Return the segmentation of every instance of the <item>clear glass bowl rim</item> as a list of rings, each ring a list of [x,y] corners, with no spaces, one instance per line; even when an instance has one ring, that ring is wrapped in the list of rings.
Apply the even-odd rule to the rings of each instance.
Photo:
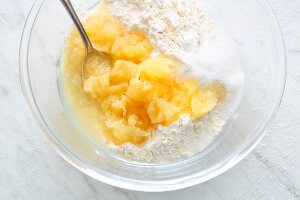
[[[46,0],[35,0],[30,10],[25,22],[21,38],[19,52],[19,68],[20,80],[23,93],[32,114],[39,127],[50,144],[58,153],[62,157],[73,166],[82,172],[94,178],[107,184],[126,189],[138,191],[153,192],[171,191],[188,187],[207,181],[221,174],[234,166],[251,152],[262,139],[265,134],[267,127],[271,124],[277,113],[283,97],[286,81],[287,66],[286,51],[282,32],[272,6],[270,4],[269,0],[266,0],[272,12],[274,20],[276,23],[277,29],[280,34],[280,38],[282,50],[282,54],[284,61],[281,86],[278,90],[278,95],[272,108],[271,108],[273,112],[271,112],[266,116],[261,125],[256,131],[255,137],[253,137],[249,140],[239,149],[234,152],[231,157],[227,159],[222,163],[210,169],[208,174],[199,177],[197,173],[192,176],[181,178],[175,181],[171,180],[175,183],[164,183],[163,187],[155,182],[149,182],[138,181],[122,177],[100,170],[89,164],[71,152],[55,135],[49,128],[46,121],[42,117],[34,97],[28,74],[28,48],[30,41],[33,25],[41,7]]]

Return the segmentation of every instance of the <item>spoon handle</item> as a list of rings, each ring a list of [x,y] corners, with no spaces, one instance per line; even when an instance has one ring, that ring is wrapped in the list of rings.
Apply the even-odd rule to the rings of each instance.
[[[74,9],[70,0],[60,0],[69,14],[75,25],[78,30],[86,48],[88,52],[89,53],[93,51],[93,47],[88,37],[86,32],[83,27],[83,26],[78,17]]]

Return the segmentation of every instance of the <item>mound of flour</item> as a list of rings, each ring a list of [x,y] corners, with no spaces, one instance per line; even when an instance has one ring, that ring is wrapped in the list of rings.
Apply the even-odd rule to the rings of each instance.
[[[203,12],[194,0],[146,0],[142,3],[138,0],[106,0],[106,3],[114,16],[118,18],[131,30],[140,30],[145,32],[149,37],[156,50],[160,53],[173,56],[175,58],[181,60],[185,65],[183,74],[197,78],[201,84],[207,84],[217,80],[224,84],[227,89],[227,96],[225,102],[221,103],[211,112],[198,122],[193,121],[188,115],[181,116],[179,120],[175,122],[168,127],[159,126],[143,147],[138,147],[130,143],[128,143],[118,146],[110,144],[110,149],[130,160],[149,163],[165,163],[173,161],[177,159],[190,156],[206,148],[220,131],[228,119],[236,109],[242,96],[243,82],[243,74],[238,56],[238,52],[233,42],[218,31],[211,25],[204,15]]]
[[[112,14],[116,17],[131,30],[137,30],[145,32],[149,37],[156,50],[163,54],[172,55],[176,57],[183,51],[191,51],[199,46],[204,39],[208,37],[211,30],[211,23],[209,23],[202,11],[196,4],[195,0],[146,0],[142,1],[138,0],[105,0],[106,3],[109,7]]]

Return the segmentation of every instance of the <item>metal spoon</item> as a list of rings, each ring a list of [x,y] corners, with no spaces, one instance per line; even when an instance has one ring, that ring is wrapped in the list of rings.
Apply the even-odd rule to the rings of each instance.
[[[63,5],[69,14],[77,29],[83,41],[86,51],[85,57],[82,65],[81,72],[82,80],[84,83],[85,78],[86,64],[93,59],[97,58],[107,62],[111,62],[111,56],[107,53],[103,51],[99,51],[95,49],[90,41],[90,40],[74,9],[70,0],[60,0]]]

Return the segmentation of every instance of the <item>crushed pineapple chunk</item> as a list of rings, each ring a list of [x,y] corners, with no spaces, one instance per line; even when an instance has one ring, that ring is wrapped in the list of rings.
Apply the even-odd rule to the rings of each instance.
[[[136,63],[139,63],[145,59],[150,56],[151,53],[153,48],[148,39],[144,36],[138,33],[129,33],[124,37],[120,37],[116,39],[112,48],[111,52],[114,58],[117,59],[123,59],[132,61]]]

